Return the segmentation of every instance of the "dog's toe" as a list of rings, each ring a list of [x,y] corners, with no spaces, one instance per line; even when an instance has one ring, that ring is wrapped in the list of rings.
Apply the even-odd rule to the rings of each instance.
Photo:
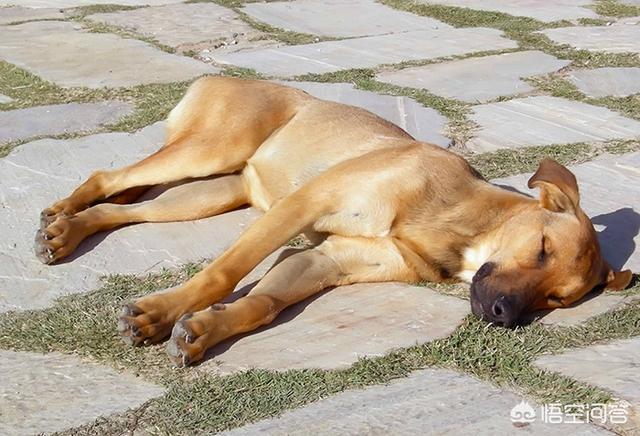
[[[166,352],[177,367],[185,367],[202,359],[204,352],[201,346],[197,343],[199,338],[186,322],[191,314],[188,314],[179,320],[174,326],[172,332],[171,337],[167,343]]]
[[[37,230],[34,240],[34,251],[37,258],[43,263],[48,265],[54,263],[57,259],[56,255],[56,251],[49,242],[54,238],[45,230]]]

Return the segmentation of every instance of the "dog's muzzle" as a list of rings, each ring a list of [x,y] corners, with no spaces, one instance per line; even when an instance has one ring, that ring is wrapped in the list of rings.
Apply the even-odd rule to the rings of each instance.
[[[477,272],[472,280],[471,289],[471,306],[473,314],[477,317],[498,326],[509,328],[515,327],[521,315],[522,309],[518,296],[506,294],[490,285],[487,279],[495,268],[495,264],[489,262],[484,264]]]

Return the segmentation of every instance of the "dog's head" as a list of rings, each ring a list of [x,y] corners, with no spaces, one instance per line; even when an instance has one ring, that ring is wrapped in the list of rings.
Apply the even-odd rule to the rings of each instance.
[[[611,289],[623,289],[628,285],[632,277],[631,271],[615,272],[602,257],[595,230],[590,220],[580,208],[578,187],[575,176],[565,167],[550,159],[544,159],[528,183],[529,188],[540,188],[540,200],[517,209],[491,240],[490,256],[473,277],[471,288],[471,300],[472,310],[475,315],[501,326],[513,327],[525,313],[538,310],[560,308],[570,305],[598,286]]]

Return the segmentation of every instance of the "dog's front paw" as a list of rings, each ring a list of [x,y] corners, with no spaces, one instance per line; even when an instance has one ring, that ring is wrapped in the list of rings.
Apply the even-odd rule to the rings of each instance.
[[[84,230],[79,220],[74,217],[65,217],[59,216],[56,220],[44,228],[39,229],[36,233],[34,243],[34,249],[36,257],[42,262],[46,264],[52,264],[72,253],[85,236]]]
[[[202,360],[207,350],[219,342],[230,336],[225,320],[225,314],[219,312],[224,311],[225,305],[221,304],[215,304],[209,308],[195,313],[186,314],[175,323],[172,332],[171,337],[167,343],[166,351],[176,366],[181,367],[187,366]]]
[[[175,318],[168,313],[165,303],[163,304],[161,295],[151,295],[140,299],[134,303],[128,303],[123,307],[117,323],[117,329],[125,343],[136,346],[143,344],[147,345],[157,343],[168,337],[174,324]]]

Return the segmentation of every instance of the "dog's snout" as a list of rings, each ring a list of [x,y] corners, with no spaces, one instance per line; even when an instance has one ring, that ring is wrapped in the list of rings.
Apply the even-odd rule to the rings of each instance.
[[[515,311],[513,305],[506,296],[502,295],[497,298],[492,304],[488,318],[489,321],[499,326],[508,327],[506,328],[512,327],[515,323],[518,315]]]
[[[493,271],[495,267],[495,264],[491,262],[486,262],[479,268],[475,275],[475,280],[479,280],[484,278],[490,275]]]

